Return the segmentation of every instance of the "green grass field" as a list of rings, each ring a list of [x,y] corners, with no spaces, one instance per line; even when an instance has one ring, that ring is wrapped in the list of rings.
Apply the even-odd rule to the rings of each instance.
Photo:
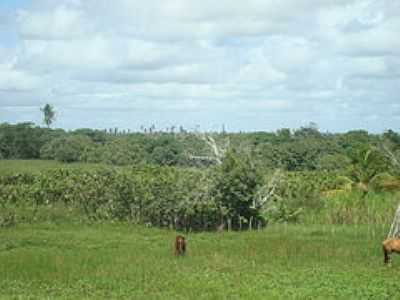
[[[277,225],[260,231],[220,233],[188,233],[188,254],[184,257],[174,257],[172,244],[176,232],[123,224],[109,224],[85,225],[64,223],[60,225],[48,224],[24,225],[0,230],[0,299],[281,299],[400,299],[400,289],[398,275],[400,271],[400,257],[394,257],[392,268],[384,267],[381,249],[381,242],[387,232],[387,228],[336,226],[291,226]]]
[[[60,168],[82,168],[91,169],[98,168],[104,166],[100,164],[78,163],[65,163],[59,162],[52,160],[0,160],[0,175],[10,175],[18,173],[37,173],[48,170]],[[109,168],[114,168],[116,167],[110,166],[106,166]]]

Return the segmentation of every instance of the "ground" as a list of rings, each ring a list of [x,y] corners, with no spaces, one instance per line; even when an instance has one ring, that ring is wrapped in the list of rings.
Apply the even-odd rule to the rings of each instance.
[[[400,269],[400,257],[394,257],[392,268],[384,267],[381,243],[388,229],[381,227],[276,225],[260,231],[220,233],[194,233],[186,234],[188,241],[188,254],[184,257],[175,257],[172,250],[176,232],[126,224],[48,224],[26,224],[0,230],[0,299],[199,299],[330,299],[393,299],[400,295],[398,276]]]

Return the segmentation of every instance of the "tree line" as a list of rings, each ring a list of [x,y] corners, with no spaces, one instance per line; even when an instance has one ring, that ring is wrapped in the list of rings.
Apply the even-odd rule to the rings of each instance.
[[[200,138],[200,133],[182,129],[178,132],[149,130],[138,132],[111,130],[80,129],[69,131],[58,129],[44,128],[31,123],[23,123],[15,124],[1,123],[0,128],[0,159],[43,159],[56,160],[64,162],[77,162],[100,163],[115,165],[149,165],[200,167],[208,166],[215,163],[208,158],[214,154],[211,147]],[[225,145],[237,149],[245,155],[251,156],[254,164],[263,169],[281,169],[291,171],[320,170],[342,170],[359,158],[362,153],[373,147],[378,147],[384,142],[390,145],[390,149],[396,156],[400,148],[400,134],[390,129],[382,134],[371,134],[364,130],[351,131],[344,133],[327,133],[321,132],[314,126],[306,126],[295,130],[281,129],[274,132],[259,132],[241,133],[211,132],[206,134],[215,140],[216,145]]]

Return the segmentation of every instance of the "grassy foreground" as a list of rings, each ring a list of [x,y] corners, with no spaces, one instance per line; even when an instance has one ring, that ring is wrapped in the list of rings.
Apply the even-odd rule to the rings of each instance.
[[[174,257],[172,247],[175,232],[122,224],[80,225],[76,224],[37,224],[33,225],[20,225],[14,228],[0,229],[0,299],[189,299],[327,299],[331,298],[354,299],[395,299],[400,297],[400,285],[398,279],[400,268],[400,257],[394,257],[392,268],[384,267],[381,249],[381,242],[388,228],[337,226],[333,227],[301,226],[274,226],[261,231],[234,233],[193,233],[188,235],[188,256],[180,258]]]

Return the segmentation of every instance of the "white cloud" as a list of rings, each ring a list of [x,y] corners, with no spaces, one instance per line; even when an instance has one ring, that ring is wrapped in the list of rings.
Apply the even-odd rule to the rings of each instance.
[[[81,10],[70,8],[61,3],[60,5],[51,10],[39,11],[32,12],[24,10],[19,12],[17,20],[20,26],[20,33],[24,38],[31,39],[47,40],[50,39],[65,39],[86,38],[91,32],[90,16],[86,14]]]
[[[388,74],[388,69],[384,57],[359,57],[351,59],[351,63],[350,72],[355,76],[361,76],[382,77]]]
[[[386,123],[397,124],[384,108],[396,103],[400,78],[400,46],[398,36],[400,9],[399,1],[379,0],[320,0],[281,1],[253,0],[245,2],[198,0],[114,0],[39,0],[12,13],[0,12],[0,16],[6,15],[8,22],[0,22],[0,108],[7,108],[7,118],[3,110],[1,117],[5,120],[20,120],[19,113],[25,116],[31,112],[34,120],[38,118],[34,113],[44,102],[52,102],[61,112],[60,127],[90,127],[115,126],[138,127],[141,122],[190,125],[232,123],[231,129],[274,129],[280,126],[302,126],[305,120],[313,121],[330,130],[367,126],[374,130],[380,129],[379,120],[385,119]],[[94,111],[103,117],[89,118],[90,111]],[[24,104],[31,109],[21,110]],[[137,112],[137,120],[131,116]]]
[[[38,87],[40,83],[40,79],[26,72],[14,69],[12,64],[0,64],[0,91],[21,92],[30,91]]]

